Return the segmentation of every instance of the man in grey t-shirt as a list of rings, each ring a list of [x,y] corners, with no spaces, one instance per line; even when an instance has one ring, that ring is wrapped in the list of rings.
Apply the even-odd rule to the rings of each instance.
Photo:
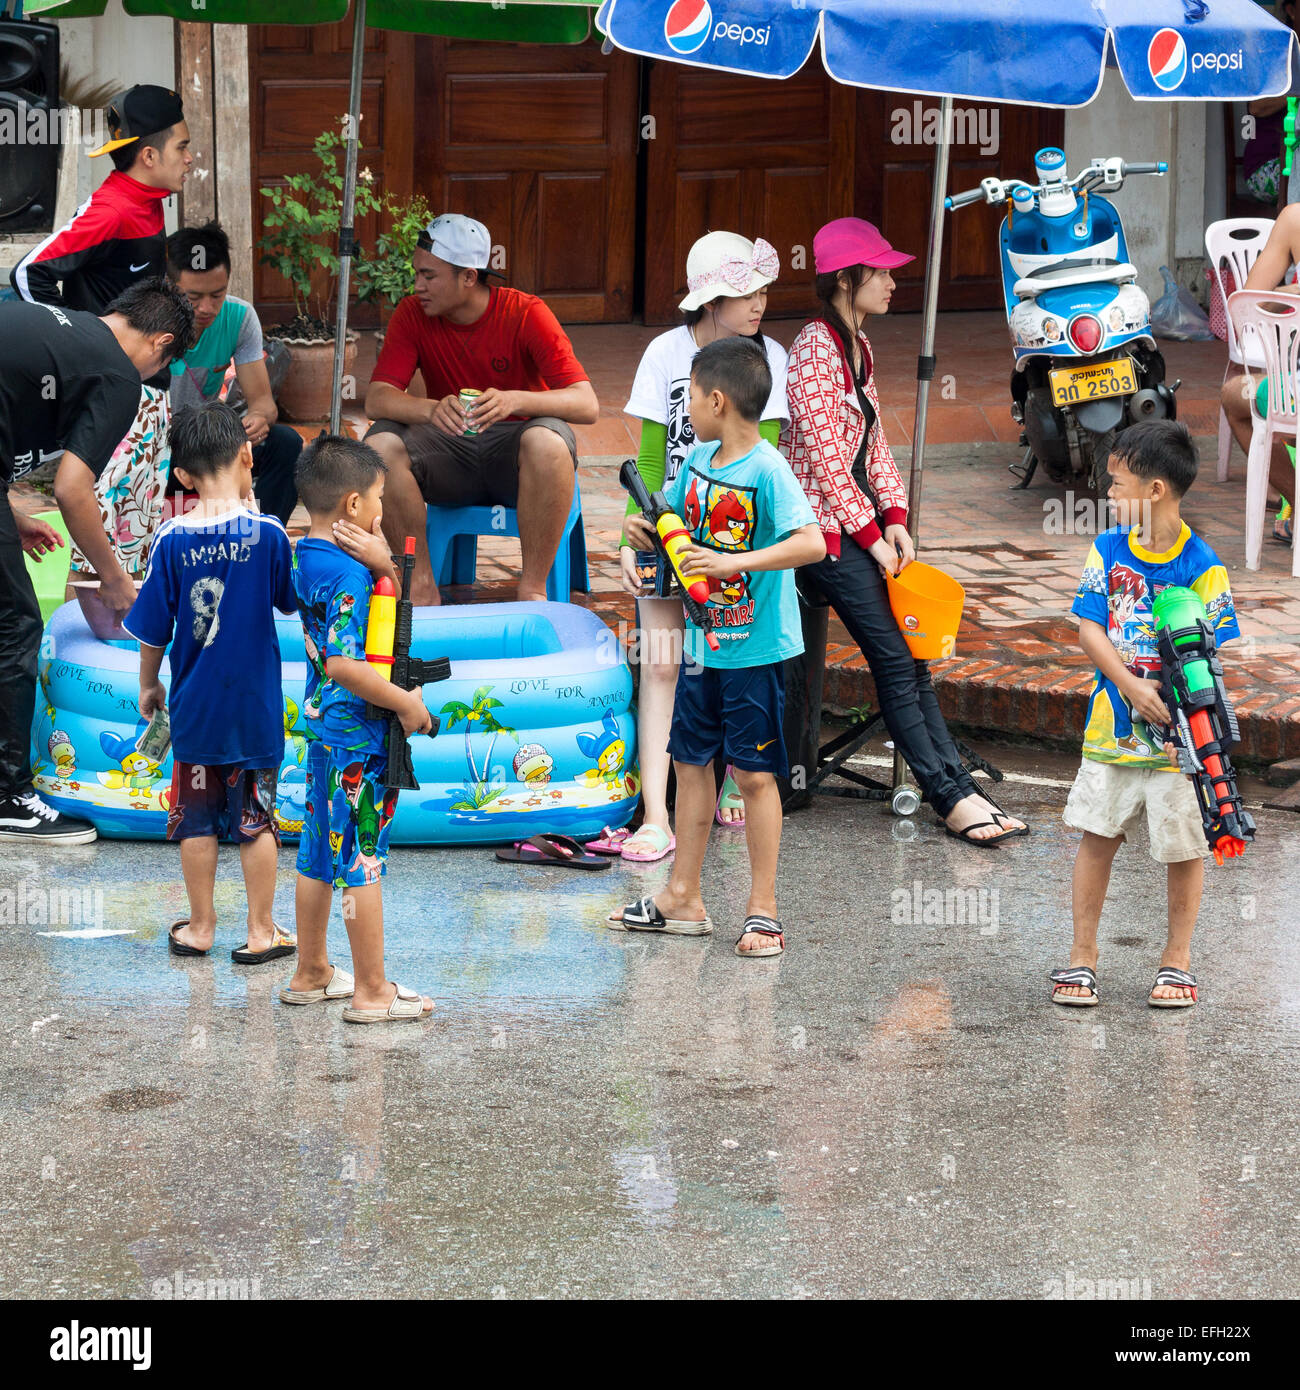
[[[183,358],[173,362],[170,395],[172,411],[218,399],[229,365],[235,366],[237,386],[243,396],[243,425],[253,448],[255,495],[262,510],[286,524],[298,500],[293,475],[304,442],[294,429],[277,422],[277,412],[264,356],[261,325],[252,305],[229,294],[230,258],[227,236],[217,223],[178,231],[167,239],[168,274],[193,305],[198,340]]]

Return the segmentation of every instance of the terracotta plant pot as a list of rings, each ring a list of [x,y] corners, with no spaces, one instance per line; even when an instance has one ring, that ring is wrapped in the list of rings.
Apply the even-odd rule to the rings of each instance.
[[[290,368],[276,396],[280,417],[301,424],[327,421],[331,412],[335,340],[308,340],[292,338],[281,338],[291,352]],[[356,361],[358,334],[349,331],[345,344],[344,363],[345,377],[353,374]]]

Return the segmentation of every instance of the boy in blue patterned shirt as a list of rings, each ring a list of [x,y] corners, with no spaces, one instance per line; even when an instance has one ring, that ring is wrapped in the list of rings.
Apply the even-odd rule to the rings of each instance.
[[[279,996],[288,1004],[308,1004],[353,996],[343,1019],[356,1023],[422,1020],[432,1011],[433,1001],[387,980],[384,965],[381,879],[386,871],[388,832],[397,801],[397,789],[385,787],[385,723],[365,716],[367,703],[397,712],[407,733],[429,732],[433,722],[418,690],[404,692],[365,659],[365,636],[374,576],[396,577],[380,528],[385,466],[371,447],[348,438],[322,435],[303,451],[296,474],[297,491],[312,520],[307,536],[298,542],[293,559],[293,582],[303,623],[309,668],[304,708],[309,736],[304,822],[298,857],[297,913],[299,968]],[[343,888],[343,917],[350,941],[355,980],[328,961],[326,936],[335,885]]]
[[[1153,599],[1168,586],[1188,587],[1200,595],[1219,643],[1240,635],[1226,572],[1215,553],[1181,519],[1180,501],[1197,474],[1197,452],[1185,426],[1169,420],[1138,423],[1120,434],[1111,450],[1109,495],[1119,524],[1098,537],[1089,554],[1072,611],[1079,618],[1080,645],[1098,669],[1088,708],[1081,765],[1063,813],[1066,824],[1083,832],[1073,875],[1074,941],[1068,969],[1052,971],[1053,1003],[1076,1006],[1096,1005],[1097,933],[1114,856],[1128,835],[1145,817],[1152,859],[1167,866],[1168,939],[1148,1002],[1155,1007],[1191,1007],[1196,1001],[1196,979],[1190,972],[1190,942],[1201,899],[1206,846],[1198,803],[1189,779],[1179,772],[1167,735],[1170,713],[1160,697],[1160,664],[1153,614]]]

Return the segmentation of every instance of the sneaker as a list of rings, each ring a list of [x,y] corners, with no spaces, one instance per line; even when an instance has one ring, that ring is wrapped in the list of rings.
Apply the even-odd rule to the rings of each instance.
[[[90,822],[65,815],[46,803],[34,791],[19,795],[0,798],[0,841],[15,840],[59,844],[82,844],[97,840],[97,831]]]

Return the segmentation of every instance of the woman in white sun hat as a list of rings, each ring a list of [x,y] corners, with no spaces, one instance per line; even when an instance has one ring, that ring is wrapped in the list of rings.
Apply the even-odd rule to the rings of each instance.
[[[773,388],[759,429],[774,446],[787,415],[785,392],[786,352],[777,342],[758,333],[769,286],[780,273],[776,250],[760,238],[753,241],[734,233],[716,230],[696,240],[687,257],[687,295],[680,303],[685,323],[655,338],[647,347],[636,374],[626,412],[642,422],[637,468],[651,493],[671,482],[695,440],[688,413],[691,361],[698,350],[713,341],[730,336],[752,336],[764,347],[772,374]],[[592,847],[645,863],[665,858],[675,847],[665,803],[670,760],[667,749],[684,628],[683,608],[666,567],[651,554],[639,555],[623,536],[620,549],[623,587],[638,598],[640,672],[637,724],[645,821],[634,835],[607,831]],[[717,823],[741,828],[744,824],[743,805],[729,767],[718,798]]]

